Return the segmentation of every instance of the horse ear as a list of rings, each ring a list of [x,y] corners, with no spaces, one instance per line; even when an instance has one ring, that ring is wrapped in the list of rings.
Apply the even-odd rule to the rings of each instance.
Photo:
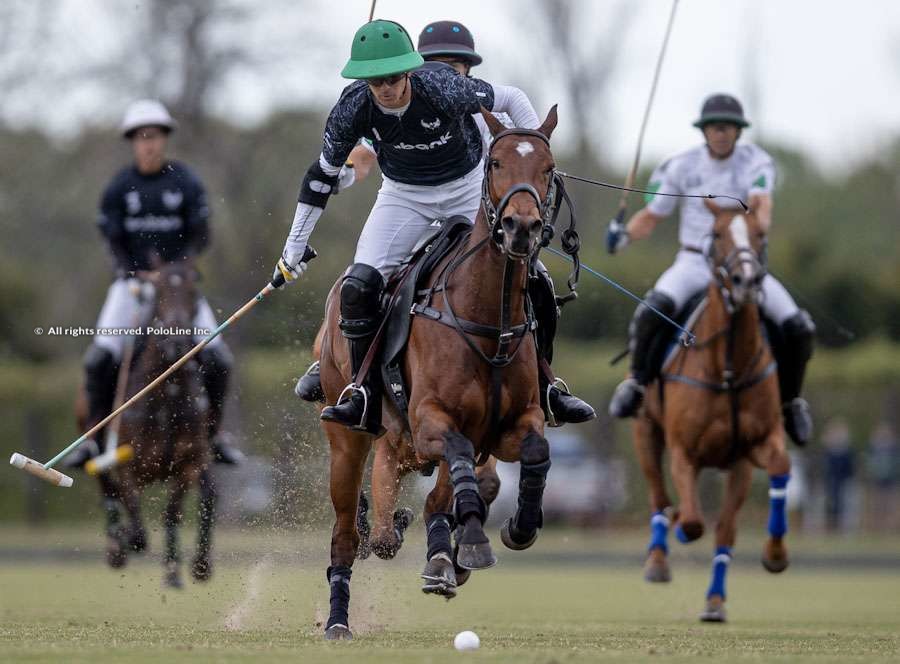
[[[505,130],[505,126],[489,111],[482,106],[481,105],[480,111],[485,121],[487,126],[491,133],[492,137],[496,137],[501,132]]]
[[[557,106],[555,103],[551,108],[546,118],[543,123],[538,129],[538,131],[545,135],[549,139],[557,125],[558,121]]]

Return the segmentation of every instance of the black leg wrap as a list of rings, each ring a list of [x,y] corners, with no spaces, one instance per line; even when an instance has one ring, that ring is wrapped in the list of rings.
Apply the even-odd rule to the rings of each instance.
[[[647,385],[657,376],[667,345],[660,337],[666,322],[642,302],[637,308],[629,327],[631,363],[631,373],[641,385]],[[669,317],[674,317],[676,305],[674,301],[663,293],[651,290],[645,296],[645,301]]]
[[[208,423],[208,432],[209,440],[213,439],[218,432],[221,423],[223,410],[228,388],[230,374],[233,363],[233,358],[227,347],[221,345],[217,347],[206,347],[200,352],[199,357],[203,382],[209,403]]]
[[[345,565],[329,566],[326,572],[330,587],[330,613],[326,626],[326,630],[337,624],[349,626],[349,618],[350,580],[353,570]]]
[[[535,432],[531,432],[523,442],[521,454],[518,507],[514,521],[516,529],[525,533],[532,533],[538,528],[542,527],[542,513],[541,509],[543,493],[546,483],[546,477],[551,465],[549,457],[549,446],[546,440]]]
[[[486,506],[478,491],[478,486],[475,474],[474,452],[473,443],[457,432],[450,432],[445,435],[446,444],[445,451],[445,457],[450,468],[450,478],[454,488],[454,502],[455,516],[458,523],[464,523],[469,516],[474,514],[482,524],[486,518]]]
[[[452,514],[442,513],[433,513],[426,524],[427,536],[427,546],[426,561],[431,559],[440,552],[452,556],[451,534],[454,519]]]

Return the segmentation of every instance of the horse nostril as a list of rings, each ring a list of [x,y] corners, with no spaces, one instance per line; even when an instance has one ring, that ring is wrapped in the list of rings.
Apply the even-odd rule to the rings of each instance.
[[[740,274],[739,273],[732,275],[732,281],[735,286],[740,286],[742,282],[742,278]]]
[[[511,233],[515,230],[516,223],[514,218],[511,216],[504,216],[501,221],[501,225],[506,232]]]
[[[540,232],[542,228],[542,220],[539,218],[533,220],[530,226],[530,234],[536,234]]]

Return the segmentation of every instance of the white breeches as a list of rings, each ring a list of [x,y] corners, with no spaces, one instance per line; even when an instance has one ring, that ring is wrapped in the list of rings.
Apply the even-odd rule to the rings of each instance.
[[[675,302],[677,309],[681,309],[693,295],[707,287],[711,278],[710,269],[703,255],[695,252],[680,250],[672,266],[665,271],[656,282],[654,289],[667,295]],[[761,308],[765,317],[780,325],[788,318],[798,312],[798,306],[782,284],[770,274],[763,279]]]
[[[102,328],[107,330],[146,327],[152,314],[153,298],[152,285],[131,279],[117,279],[110,286],[96,325],[98,330]],[[94,337],[94,343],[110,351],[117,360],[121,359],[128,334],[102,334],[98,332]],[[205,298],[199,297],[197,304],[197,310],[192,327],[213,331],[218,325],[211,308]],[[212,340],[208,346],[213,347],[223,344],[220,336]],[[195,335],[194,340],[198,344],[206,335]],[[143,288],[143,297],[139,297],[138,292]]]
[[[462,177],[447,183],[435,186],[422,186],[402,184],[385,178],[358,241],[354,262],[366,264],[378,269],[386,279],[392,275],[409,255],[420,238],[426,233],[437,218],[461,215],[474,222],[480,203],[483,168],[479,165]]]

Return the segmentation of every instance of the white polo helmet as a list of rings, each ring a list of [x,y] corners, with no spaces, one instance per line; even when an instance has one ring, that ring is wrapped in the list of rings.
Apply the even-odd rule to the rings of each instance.
[[[177,124],[163,104],[157,100],[143,99],[131,103],[125,113],[121,126],[121,131],[124,137],[130,138],[134,131],[141,127],[150,126],[159,126],[170,132],[176,128]]]

